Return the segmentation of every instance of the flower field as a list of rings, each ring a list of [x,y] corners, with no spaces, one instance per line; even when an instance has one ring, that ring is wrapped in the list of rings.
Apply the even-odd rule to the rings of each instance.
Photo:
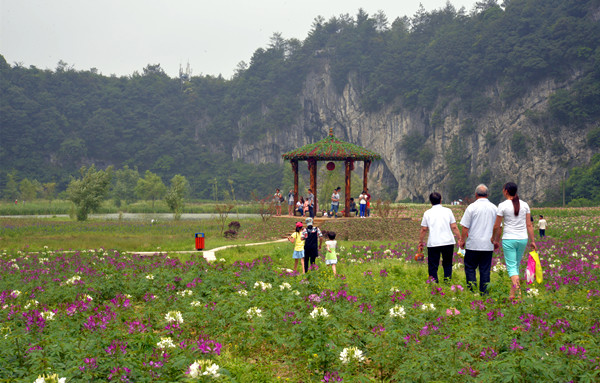
[[[68,251],[49,249],[33,252],[18,250],[4,251],[0,257],[0,382],[33,382],[43,375],[70,382],[138,382],[205,381],[242,382],[428,382],[432,381],[455,382],[598,382],[600,378],[600,223],[598,217],[581,215],[549,219],[552,237],[537,241],[545,274],[543,284],[524,285],[522,302],[508,301],[509,280],[504,270],[501,252],[495,255],[490,296],[480,296],[464,287],[464,272],[459,255],[455,257],[454,278],[450,284],[427,284],[426,261],[414,261],[416,243],[398,242],[370,245],[342,241],[337,278],[322,260],[306,276],[291,272],[291,243],[258,249],[250,262],[235,259],[234,252],[224,252],[221,260],[210,264],[196,255],[182,257],[162,253],[144,257],[131,252],[103,249]]]

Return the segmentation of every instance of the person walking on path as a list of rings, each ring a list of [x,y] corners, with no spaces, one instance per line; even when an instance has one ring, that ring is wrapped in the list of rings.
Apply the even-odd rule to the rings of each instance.
[[[315,197],[313,193],[312,189],[309,188],[308,191],[308,195],[306,201],[307,199],[308,204],[308,208],[309,216],[312,218],[314,218],[315,213],[314,208],[314,201]]]
[[[280,189],[276,189],[273,199],[276,209],[276,214],[277,216],[281,216],[281,205],[283,198],[282,193],[281,195]]]
[[[442,195],[438,192],[432,192],[429,197],[432,207],[424,213],[421,224],[419,238],[418,251],[422,252],[425,244],[424,239],[426,234],[429,232],[427,243],[428,259],[428,271],[429,277],[439,284],[438,271],[441,254],[445,281],[451,280],[452,274],[452,259],[454,251],[455,237],[459,243],[461,239],[455,218],[451,210],[441,205]]]
[[[308,272],[310,266],[314,265],[317,257],[318,256],[318,252],[321,248],[323,237],[321,230],[317,227],[313,227],[313,218],[309,217],[305,219],[306,227],[302,232],[302,237],[305,241],[304,250],[304,268],[305,272]]]
[[[489,241],[493,233],[493,229],[497,214],[497,207],[488,200],[489,190],[483,183],[476,187],[475,192],[476,201],[469,205],[465,211],[460,223],[462,227],[461,240],[459,243],[460,248],[466,249],[464,260],[466,282],[471,291],[477,288],[477,268],[479,268],[480,281],[479,286],[479,290],[482,295],[487,294],[487,288],[490,281],[490,273],[494,248],[494,244]]]
[[[528,237],[531,241],[530,246],[533,251],[537,249],[534,238],[533,226],[531,222],[530,210],[529,205],[525,202],[520,200],[517,193],[518,189],[517,185],[512,182],[507,182],[503,188],[503,195],[507,199],[498,205],[498,210],[491,240],[494,246],[498,246],[501,231],[502,233],[502,246],[508,274],[511,280],[510,299],[515,299],[521,296],[519,279],[520,265],[523,255],[528,243]]]
[[[293,216],[294,214],[294,193],[292,189],[291,188],[287,196],[288,210],[288,214],[289,216]]]
[[[547,221],[544,219],[543,215],[539,215],[539,219],[538,224],[540,238],[544,238],[546,236],[545,233],[547,225]]]
[[[295,232],[291,234],[287,239],[294,244],[293,259],[295,260],[293,272],[297,272],[298,263],[301,262],[302,273],[305,274],[304,262],[304,258],[305,254],[304,250],[305,242],[302,237],[302,233],[303,226],[302,222],[297,222],[295,226]]]
[[[341,187],[337,187],[333,192],[331,198],[331,215],[335,218],[337,218],[337,214],[339,210],[339,205],[340,195],[339,193],[341,189]]]
[[[333,275],[337,275],[336,267],[337,261],[337,254],[336,247],[337,249],[336,233],[330,230],[327,234],[328,239],[325,243],[326,247],[326,251],[325,258],[326,265],[332,265]]]
[[[360,218],[365,218],[366,207],[367,203],[367,195],[366,191],[362,190],[364,191],[359,195],[359,204],[360,212],[359,214]]]

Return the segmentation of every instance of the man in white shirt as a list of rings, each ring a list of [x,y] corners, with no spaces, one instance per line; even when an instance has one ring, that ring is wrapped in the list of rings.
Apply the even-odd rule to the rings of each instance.
[[[480,279],[479,290],[482,295],[487,294],[487,286],[490,281],[490,274],[494,245],[490,240],[497,214],[497,207],[488,200],[489,190],[483,183],[476,187],[475,191],[476,201],[468,206],[460,223],[462,227],[462,239],[459,243],[459,248],[466,248],[464,262],[467,286],[473,291],[477,286],[477,268],[479,268]]]
[[[540,239],[545,237],[545,231],[547,226],[547,222],[544,218],[543,215],[539,215],[539,219],[538,223]]]
[[[333,192],[331,198],[331,215],[335,218],[337,218],[337,214],[339,210],[339,205],[340,195],[339,193],[341,189],[341,187],[337,187]]]
[[[452,260],[454,251],[455,237],[460,241],[460,234],[453,214],[451,210],[441,205],[441,194],[437,192],[432,192],[429,197],[432,207],[424,213],[419,236],[418,252],[422,252],[425,244],[424,239],[425,235],[429,232],[427,244],[428,256],[428,268],[429,278],[438,283],[438,271],[441,253],[445,281],[451,280],[452,274]]]

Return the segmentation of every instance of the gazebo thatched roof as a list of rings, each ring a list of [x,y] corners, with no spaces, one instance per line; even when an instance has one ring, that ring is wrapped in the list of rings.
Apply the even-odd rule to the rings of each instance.
[[[315,143],[306,145],[283,154],[284,160],[307,160],[312,159],[316,160],[339,161],[350,159],[360,161],[366,161],[379,160],[382,158],[378,154],[356,145],[337,139],[330,130],[329,136]]]

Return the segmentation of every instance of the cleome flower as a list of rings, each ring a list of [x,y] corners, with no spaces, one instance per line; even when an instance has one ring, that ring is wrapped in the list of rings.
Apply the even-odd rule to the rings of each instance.
[[[158,343],[157,341],[157,347],[161,349],[170,348],[175,348],[176,346],[173,342],[172,338],[170,337],[161,337],[161,339]]]
[[[527,291],[527,295],[531,297],[540,295],[539,294],[539,290],[536,288],[532,288],[528,290]]]
[[[183,318],[182,315],[180,311],[169,311],[165,316],[165,320],[168,322],[176,322],[180,324],[184,323],[183,322]]]
[[[194,378],[198,378],[203,376],[207,376],[213,378],[217,378],[221,375],[218,372],[219,366],[210,360],[197,360],[189,366],[189,373],[190,377]]]
[[[189,304],[193,307],[198,307],[202,306],[202,303],[199,301],[193,301]]]
[[[354,361],[358,362],[362,362],[365,359],[361,350],[356,347],[349,347],[343,349],[339,356],[340,360],[343,364],[347,364]]]
[[[76,282],[81,280],[81,276],[77,275],[76,275],[64,282],[64,283],[68,285],[72,285],[76,283]]]
[[[32,383],[66,383],[66,378],[61,378],[56,374],[52,374],[54,375],[44,375],[38,376],[38,378]]]
[[[262,317],[262,310],[255,306],[250,308],[246,311],[246,315],[247,315],[249,319],[252,319],[254,317]]]
[[[406,314],[406,312],[403,306],[397,305],[396,305],[389,310],[389,313],[390,317],[395,317],[404,318]]]
[[[247,296],[248,295],[248,291],[244,289],[242,289],[238,291],[238,294],[243,296]]]
[[[187,290],[179,291],[176,294],[183,297],[184,296],[191,296],[193,294],[192,290],[186,289]]]
[[[505,265],[500,262],[499,262],[493,267],[493,271],[496,272],[505,271],[507,270]]]
[[[435,305],[434,307],[433,303],[426,303],[421,305],[421,309],[424,311],[434,311],[435,309]]]
[[[271,283],[267,283],[260,281],[256,281],[254,285],[255,290],[257,288],[261,288],[264,292],[264,290],[271,289],[272,287]]]
[[[144,277],[149,280],[153,280],[155,278],[153,274],[149,274]]]
[[[311,318],[316,319],[319,317],[327,318],[329,315],[326,309],[323,307],[318,306],[317,308],[316,306],[310,314]]]
[[[40,313],[40,315],[43,319],[47,321],[52,320],[54,320],[55,313],[51,311],[44,311]]]
[[[280,290],[283,290],[281,291],[288,289],[286,290],[291,290],[291,285],[289,283],[285,282],[283,283],[279,286]]]

